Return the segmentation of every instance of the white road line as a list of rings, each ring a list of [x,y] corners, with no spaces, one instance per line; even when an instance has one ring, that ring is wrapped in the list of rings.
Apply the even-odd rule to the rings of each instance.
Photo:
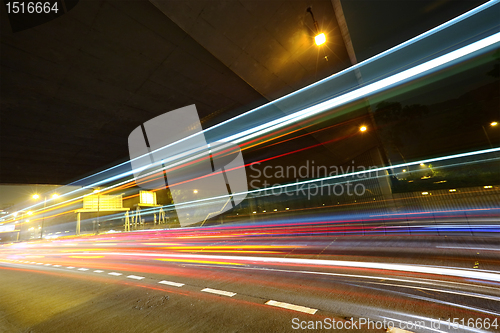
[[[236,293],[225,291],[208,288],[206,288],[201,290],[201,291],[216,294],[231,297],[235,295],[236,295]]]
[[[43,263],[36,263],[36,265],[43,265]]]
[[[436,248],[452,249],[469,250],[479,250],[496,251],[500,251],[500,248],[484,248],[476,247],[478,248],[472,247],[460,247],[442,246],[436,246]]]
[[[61,267],[61,265],[53,265],[53,267]]]
[[[43,264],[46,266],[52,266],[52,264]]]
[[[113,272],[107,274],[110,274],[108,275],[118,276],[123,275],[121,273]]]
[[[126,277],[128,278],[137,280],[141,280],[145,278],[146,277],[137,276],[133,275],[129,275],[129,276]]]
[[[174,282],[164,280],[157,283],[168,285],[169,285],[177,287],[181,287],[185,285],[186,284]]]
[[[95,270],[94,273],[102,273],[105,271],[99,270]]]
[[[70,266],[65,268],[70,269],[76,268],[72,266]]]
[[[86,271],[89,269],[85,268],[80,268],[77,270],[82,271]]]
[[[281,302],[270,300],[264,304],[283,308],[297,311],[312,314],[314,314],[319,310],[293,304]]]

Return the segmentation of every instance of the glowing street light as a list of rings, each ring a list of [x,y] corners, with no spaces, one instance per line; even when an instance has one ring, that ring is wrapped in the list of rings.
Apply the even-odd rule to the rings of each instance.
[[[321,32],[319,28],[318,22],[315,19],[311,7],[308,7],[306,11],[310,13],[314,23],[315,31],[316,35],[314,38],[316,45],[319,46],[323,45],[326,41],[326,37],[325,33]],[[328,58],[325,54],[325,60],[329,61],[328,60]]]
[[[28,211],[27,213],[28,215],[32,215],[34,213],[32,211]]]
[[[198,192],[198,190],[196,189],[192,191],[194,192],[193,193],[197,194]]]
[[[367,128],[366,126],[362,126],[358,129],[362,132],[364,132],[368,129]]]
[[[484,125],[482,125],[482,128],[486,138],[491,148],[493,148],[493,146],[490,139],[487,131]],[[492,121],[489,125],[492,127],[494,127],[498,125],[498,122],[496,121]]]
[[[45,194],[44,197],[44,206],[42,218],[42,224],[40,228],[39,226],[40,232],[40,238],[43,239],[43,230],[44,226],[45,212],[47,200],[47,196]],[[53,193],[51,197],[54,201],[56,199],[60,196],[56,193]],[[35,194],[31,197],[36,200],[40,198],[41,197],[37,194]],[[32,213],[33,212],[28,212],[28,215],[31,215]]]
[[[326,37],[324,33],[321,33],[315,36],[315,42],[317,46],[319,46],[325,43],[326,41]]]

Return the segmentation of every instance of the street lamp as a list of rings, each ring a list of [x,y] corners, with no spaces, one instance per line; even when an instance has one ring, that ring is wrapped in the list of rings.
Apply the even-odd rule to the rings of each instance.
[[[318,22],[315,19],[311,7],[308,7],[306,11],[310,13],[314,23],[315,31],[316,36],[315,34],[314,40],[317,46],[321,46],[325,44],[326,42],[326,37],[325,33],[321,32],[319,28]],[[324,57],[327,62],[328,60],[328,55],[327,57],[326,53]]]
[[[45,211],[46,207],[47,197],[48,196],[44,195],[44,206],[42,218],[42,224],[40,230],[40,239],[43,239],[44,219],[45,217]],[[60,196],[56,193],[53,193],[51,197],[52,199],[56,199]],[[37,194],[35,194],[31,197],[36,200],[40,198],[41,197]],[[28,214],[30,213],[29,211]]]
[[[367,127],[363,125],[364,126],[362,126],[358,129],[362,132],[365,132],[367,129]]]
[[[491,148],[493,148],[493,146],[490,139],[486,129],[483,124],[482,127],[484,133]],[[498,122],[496,121],[492,121],[489,125],[492,127],[494,127],[498,125]]]

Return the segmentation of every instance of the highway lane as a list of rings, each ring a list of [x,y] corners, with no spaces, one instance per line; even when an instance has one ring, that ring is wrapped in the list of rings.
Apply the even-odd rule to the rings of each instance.
[[[404,323],[423,320],[426,327],[417,327],[410,330],[417,332],[447,332],[446,320],[450,318],[486,320],[494,321],[499,315],[499,248],[495,238],[422,236],[418,237],[385,236],[349,237],[304,236],[276,236],[258,232],[249,233],[238,229],[204,228],[172,231],[149,231],[3,245],[0,250],[2,270],[19,277],[16,288],[23,288],[25,277],[46,274],[74,282],[76,290],[84,280],[106,285],[147,286],[177,299],[211,299],[203,308],[211,316],[223,318],[223,313],[212,314],[210,308],[228,307],[225,313],[235,312],[234,317],[249,320],[248,325],[239,326],[241,331],[293,331],[292,320],[299,315],[309,320],[322,320],[316,318],[368,318],[374,321],[392,320]],[[234,331],[236,324],[214,326],[210,320],[205,320],[202,331]],[[180,323],[190,320],[189,300],[179,302],[180,307],[185,306],[187,312],[168,321]],[[282,318],[274,329],[267,329],[258,318],[266,318],[264,322],[275,322],[276,312]],[[442,319],[441,329],[431,328],[431,320]],[[463,327],[453,332],[482,331]],[[181,326],[187,331],[201,326],[193,325]]]

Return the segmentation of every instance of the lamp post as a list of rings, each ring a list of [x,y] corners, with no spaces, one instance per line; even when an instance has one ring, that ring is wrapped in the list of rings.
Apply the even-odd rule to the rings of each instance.
[[[319,28],[318,22],[316,21],[311,7],[307,7],[307,12],[309,12],[312,18],[314,24],[315,30],[315,35],[314,40],[317,46],[320,46],[326,43],[326,37],[325,33],[321,32],[321,30]],[[326,54],[325,55],[324,57],[327,62],[328,60],[328,58]]]
[[[490,148],[493,148],[493,146],[490,139],[486,129],[483,124],[482,127],[482,128],[485,135],[490,146]],[[496,121],[494,121],[489,124],[491,126],[489,127],[494,127],[498,125],[498,122]]]
[[[41,228],[40,235],[40,239],[43,239],[44,219],[45,217],[45,211],[46,207],[47,197],[48,196],[44,195],[44,207],[43,211]],[[54,199],[58,198],[60,196],[56,193],[55,193],[53,194],[52,194],[51,198]],[[35,194],[31,197],[36,200],[40,198],[41,197],[37,194]]]

